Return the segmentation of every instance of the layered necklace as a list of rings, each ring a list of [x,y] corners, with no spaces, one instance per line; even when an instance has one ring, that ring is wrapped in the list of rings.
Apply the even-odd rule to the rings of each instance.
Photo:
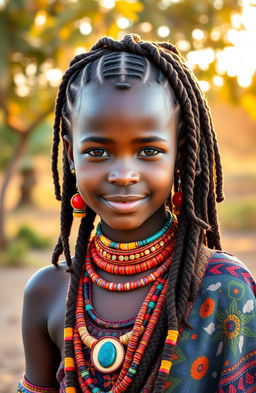
[[[168,218],[162,228],[154,235],[140,241],[127,243],[118,243],[107,238],[102,232],[100,223],[97,228],[96,235],[91,241],[88,247],[83,273],[80,278],[76,302],[76,322],[74,328],[65,328],[65,340],[73,340],[75,359],[69,358],[64,358],[64,365],[65,373],[77,371],[79,383],[83,393],[104,393],[96,386],[90,371],[90,367],[85,359],[83,349],[85,345],[90,351],[91,363],[95,369],[104,374],[113,372],[120,369],[119,376],[108,393],[124,393],[135,377],[138,368],[160,316],[166,297],[168,283],[167,278],[172,259],[177,223],[168,211]],[[129,291],[152,284],[149,289],[136,318],[132,318],[127,321],[116,322],[103,320],[95,311],[90,296],[90,290],[92,283],[106,290],[120,292]],[[121,330],[128,329],[130,330],[118,338],[111,336],[96,338],[89,333],[86,324],[86,318],[91,318],[100,328]],[[152,269],[146,277],[131,281],[123,282],[113,282],[105,280],[95,271],[97,267],[102,270],[117,275],[131,275],[140,273]],[[75,393],[77,389],[73,386],[67,386],[66,393]],[[176,333],[172,336],[176,339]]]

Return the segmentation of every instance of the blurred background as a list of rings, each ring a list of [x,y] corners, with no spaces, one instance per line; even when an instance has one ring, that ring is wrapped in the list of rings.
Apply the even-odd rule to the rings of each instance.
[[[55,201],[50,169],[50,155],[54,101],[61,76],[73,56],[88,50],[100,36],[108,35],[119,39],[128,32],[139,33],[143,39],[170,41],[177,45],[189,65],[194,71],[209,102],[222,154],[225,178],[225,190],[226,200],[218,208],[223,237],[223,249],[242,259],[256,278],[255,256],[256,252],[256,52],[256,0],[203,0],[85,0],[0,0],[0,138],[1,142],[0,161],[0,296],[1,308],[0,321],[1,327],[0,346],[1,350],[0,365],[0,392],[10,393],[15,391],[17,382],[22,375],[24,364],[20,327],[23,289],[26,281],[37,269],[50,263],[51,251],[59,232],[59,203]],[[75,242],[77,225],[73,225],[72,248]]]

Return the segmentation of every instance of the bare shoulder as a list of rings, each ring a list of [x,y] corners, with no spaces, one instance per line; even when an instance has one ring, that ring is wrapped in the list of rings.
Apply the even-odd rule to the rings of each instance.
[[[65,262],[61,262],[57,267],[52,265],[44,267],[35,272],[26,284],[24,292],[26,297],[35,296],[40,296],[43,294],[48,294],[54,292],[59,289],[59,286],[67,285],[69,278],[69,274],[66,272],[67,266]]]
[[[39,386],[56,386],[56,374],[61,358],[61,351],[63,344],[63,327],[65,308],[65,299],[70,275],[66,271],[67,267],[65,263],[61,263],[58,267],[53,266],[48,266],[38,270],[28,281],[25,287],[22,317],[22,333],[25,356],[25,374],[29,381]]]
[[[24,292],[24,310],[30,310],[34,316],[35,319],[47,319],[47,315],[50,311],[55,300],[60,298],[64,299],[67,289],[70,275],[66,271],[67,267],[65,262],[61,262],[57,267],[52,265],[44,267],[38,270],[28,281],[25,287]]]

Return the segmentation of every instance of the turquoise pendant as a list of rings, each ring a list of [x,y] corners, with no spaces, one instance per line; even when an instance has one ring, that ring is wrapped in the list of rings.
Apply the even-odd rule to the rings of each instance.
[[[98,339],[93,345],[91,349],[91,360],[94,367],[99,371],[103,373],[108,373],[116,371],[123,363],[125,355],[125,351],[123,345],[117,338],[108,336]]]
[[[111,366],[113,364],[116,359],[117,353],[115,346],[111,342],[107,341],[101,347],[98,354],[98,360],[101,366],[106,368]]]

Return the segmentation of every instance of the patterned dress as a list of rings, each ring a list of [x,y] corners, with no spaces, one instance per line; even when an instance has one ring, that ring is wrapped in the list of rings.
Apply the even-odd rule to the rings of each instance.
[[[249,393],[256,392],[256,302],[255,298],[256,292],[256,285],[251,275],[243,264],[235,257],[227,253],[219,251],[212,251],[203,246],[197,266],[197,273],[200,289],[196,301],[188,307],[189,324],[192,328],[184,328],[180,335],[179,341],[173,359],[173,365],[166,386],[165,393]],[[118,374],[104,375],[95,370],[91,370],[97,382],[97,386],[104,391],[109,391]],[[157,364],[141,393],[151,393],[157,370]],[[64,392],[65,381],[62,367],[61,365],[57,375],[60,386],[60,393]],[[99,336],[103,334],[95,327],[90,327],[93,336]]]

